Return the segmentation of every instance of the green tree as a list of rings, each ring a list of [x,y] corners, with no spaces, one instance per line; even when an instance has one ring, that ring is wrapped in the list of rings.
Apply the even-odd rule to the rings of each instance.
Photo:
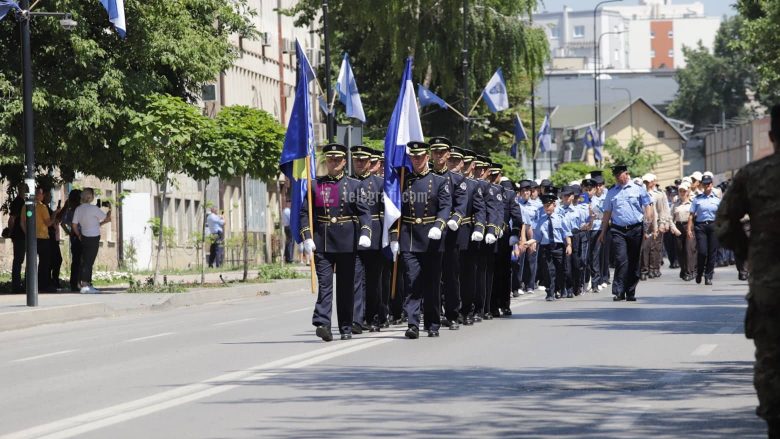
[[[647,150],[641,135],[635,135],[624,148],[614,138],[610,138],[605,141],[604,147],[609,154],[608,162],[615,164],[619,164],[626,165],[631,175],[636,176],[641,176],[651,171],[661,160],[661,156],[655,152]]]
[[[517,182],[525,178],[525,170],[521,167],[516,159],[505,153],[492,153],[490,157],[493,162],[503,165],[502,174],[514,182]]]
[[[160,1],[124,0],[129,29],[127,38],[122,40],[113,32],[106,32],[110,26],[104,9],[98,1],[51,0],[43,3],[37,8],[71,12],[79,27],[71,32],[62,30],[56,19],[37,17],[32,25],[36,161],[42,173],[57,168],[66,180],[72,180],[75,171],[117,181],[146,176],[154,157],[132,151],[132,145],[118,143],[129,131],[132,118],[146,107],[148,97],[156,93],[167,93],[193,102],[201,88],[233,64],[238,54],[229,41],[229,36],[236,33],[248,36],[253,34],[246,0],[194,0]],[[18,23],[8,17],[0,23],[0,59],[0,126],[0,161],[2,177],[17,180],[22,174],[23,152],[22,143],[21,63]]]
[[[581,162],[568,162],[560,165],[552,175],[550,179],[557,188],[568,184],[572,181],[584,179],[585,175],[600,168]]]
[[[780,2],[764,0],[737,0],[736,5],[737,10],[744,21],[739,31],[739,37],[730,40],[727,45],[735,51],[744,54],[746,62],[751,64],[755,71],[757,90],[763,103],[767,105],[775,104],[780,102],[780,65],[777,61],[780,57]]]

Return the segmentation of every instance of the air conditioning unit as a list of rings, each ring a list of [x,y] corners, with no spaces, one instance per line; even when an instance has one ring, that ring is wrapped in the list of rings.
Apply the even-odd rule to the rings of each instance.
[[[295,43],[287,38],[283,38],[282,41],[282,47],[283,53],[294,53],[295,51]]]
[[[315,140],[318,144],[324,143],[327,138],[327,129],[325,123],[314,123],[313,125]]]
[[[259,35],[259,39],[263,47],[270,47],[271,45],[270,41],[271,37],[270,33],[268,32],[261,32]]]
[[[306,53],[309,60],[310,64],[314,67],[324,64],[324,51],[319,49],[314,49],[308,48],[310,49],[306,49]]]

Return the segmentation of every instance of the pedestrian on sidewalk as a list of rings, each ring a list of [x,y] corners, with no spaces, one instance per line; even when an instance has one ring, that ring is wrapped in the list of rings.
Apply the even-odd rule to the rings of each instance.
[[[216,208],[212,207],[209,214],[206,219],[206,221],[211,242],[208,259],[208,264],[209,268],[217,267],[221,267],[223,263],[224,243],[224,228],[225,220],[223,216],[218,214]]]
[[[291,231],[290,224],[291,208],[291,204],[289,200],[286,200],[284,210],[283,208],[282,222],[285,238],[284,253],[284,257],[285,263],[289,264],[294,262],[293,256],[294,250],[294,242]]]
[[[39,291],[48,292],[57,292],[50,284],[51,272],[51,243],[49,237],[49,228],[53,225],[55,221],[54,217],[50,216],[47,206],[43,204],[44,198],[44,188],[38,187],[35,193],[35,205],[34,209],[35,223],[36,228],[34,232],[37,240],[38,266],[38,287]],[[21,227],[24,232],[28,233],[26,221],[21,221]],[[26,218],[27,207],[22,208],[22,218]]]
[[[71,190],[64,206],[59,215],[60,226],[65,232],[69,238],[71,260],[70,279],[69,283],[71,292],[76,292],[80,290],[79,281],[82,253],[82,248],[81,241],[78,236],[73,230],[72,224],[74,212],[81,202],[81,197],[82,191],[78,189]]]
[[[12,279],[12,292],[17,293],[21,292],[25,289],[22,284],[21,272],[25,257],[26,251],[26,240],[22,225],[26,220],[22,215],[22,210],[25,204],[26,188],[26,184],[22,183],[17,186],[16,192],[17,194],[10,205],[9,212],[9,221],[8,225],[13,246]]]
[[[91,204],[94,198],[94,190],[91,188],[86,188],[82,191],[81,198],[81,204],[75,209],[72,222],[72,230],[81,242],[82,250],[80,285],[81,287],[80,292],[84,294],[96,293],[100,292],[92,286],[92,276],[93,266],[98,253],[100,238],[100,226],[111,221],[111,209],[109,204],[108,212],[103,212],[100,206]]]
[[[49,284],[52,289],[58,290],[61,288],[59,279],[61,266],[63,261],[59,243],[60,243],[59,226],[58,228],[61,209],[61,205],[59,203],[56,211],[52,210],[50,206],[52,200],[51,191],[45,191],[43,203],[47,207],[50,217],[54,219],[52,225],[48,227],[49,233],[50,249],[51,255],[50,276],[50,280]]]

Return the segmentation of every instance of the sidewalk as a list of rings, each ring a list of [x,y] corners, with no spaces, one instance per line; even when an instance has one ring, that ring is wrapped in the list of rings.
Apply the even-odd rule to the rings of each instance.
[[[274,294],[310,290],[310,280],[307,278],[278,280],[266,283],[235,284],[228,287],[194,288],[182,293],[126,293],[127,285],[101,288],[101,294],[55,293],[45,293],[38,296],[38,307],[27,307],[25,294],[0,295],[0,331],[19,329],[46,324],[104,317],[116,317],[126,315],[160,311],[183,307],[230,300],[243,299]],[[168,282],[190,282],[199,281],[200,275],[168,276]],[[226,281],[242,279],[242,271],[221,273]],[[219,273],[210,273],[206,275],[206,283],[220,283]]]

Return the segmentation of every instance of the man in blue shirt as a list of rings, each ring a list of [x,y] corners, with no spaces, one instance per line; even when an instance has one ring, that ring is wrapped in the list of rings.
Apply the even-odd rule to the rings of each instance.
[[[217,213],[217,209],[212,207],[209,214],[206,219],[206,222],[211,242],[208,259],[208,266],[211,268],[215,266],[219,267],[223,264],[224,242],[224,228],[225,221],[223,217]]]
[[[539,197],[543,204],[543,210],[535,224],[534,235],[535,242],[531,242],[531,251],[539,250],[539,256],[547,268],[549,279],[549,286],[546,291],[546,301],[554,301],[565,289],[564,257],[572,255],[571,232],[567,219],[561,214],[556,212],[556,196],[551,194],[545,194]]]
[[[701,181],[703,192],[694,198],[691,204],[688,226],[688,232],[689,239],[693,239],[695,229],[697,252],[697,267],[696,282],[700,285],[703,275],[705,279],[705,285],[712,285],[715,263],[715,254],[719,246],[714,226],[715,217],[721,200],[713,191],[713,179],[708,175],[704,175]]]
[[[616,165],[611,168],[617,184],[608,191],[603,204],[604,213],[599,241],[603,242],[609,228],[612,239],[612,249],[615,255],[615,269],[613,285],[613,301],[636,301],[635,294],[640,275],[639,268],[641,246],[644,229],[651,231],[654,217],[654,211],[652,207],[652,200],[645,188],[632,182],[627,167],[623,165]]]
[[[561,297],[570,298],[580,294],[579,285],[580,268],[577,250],[580,244],[580,230],[583,225],[581,209],[576,207],[573,202],[576,195],[574,186],[564,186],[561,191],[561,206],[558,207],[557,212],[563,215],[572,234],[571,238],[572,246],[572,254],[564,257],[564,267],[566,283],[565,291],[561,292]]]

